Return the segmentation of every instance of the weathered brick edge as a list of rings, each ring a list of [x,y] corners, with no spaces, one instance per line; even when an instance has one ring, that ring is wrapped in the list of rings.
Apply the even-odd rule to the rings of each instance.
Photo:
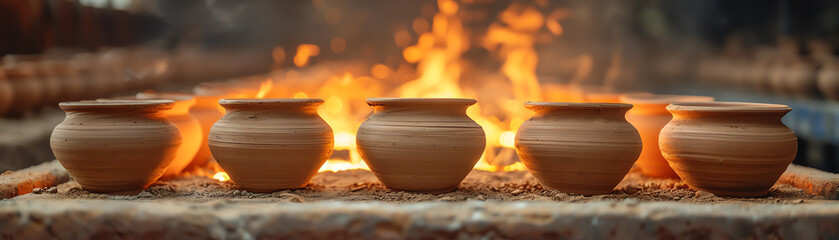
[[[20,195],[30,193],[36,188],[42,188],[54,186],[69,181],[70,177],[66,171],[56,159],[48,162],[17,171],[8,171],[0,175],[0,199],[11,198]]]
[[[778,182],[790,185],[802,189],[811,194],[823,196],[828,199],[835,200],[839,200],[839,174],[830,173],[811,168],[791,164],[778,181]]]
[[[189,203],[170,201],[75,200],[71,201],[45,200],[20,201],[6,200],[0,203],[0,236],[7,238],[45,239],[50,238],[75,239],[105,238],[180,239],[261,239],[294,238],[351,239],[372,238],[503,238],[646,239],[650,238],[673,239],[834,239],[839,238],[839,204],[817,203],[797,205],[763,205],[656,203],[640,203],[631,201],[575,203],[541,202],[483,202],[479,201],[406,203],[356,202],[283,203],[218,201],[205,203]]]

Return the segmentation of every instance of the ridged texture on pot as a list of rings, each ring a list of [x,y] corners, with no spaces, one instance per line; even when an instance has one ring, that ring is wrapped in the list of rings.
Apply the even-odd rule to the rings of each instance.
[[[60,106],[67,114],[65,120],[56,127],[51,136],[50,145],[56,157],[73,178],[86,189],[93,192],[138,192],[159,178],[174,158],[181,141],[178,128],[166,118],[163,112],[173,107],[172,101],[134,101],[132,102],[62,102]]]
[[[532,102],[524,105],[529,109],[534,111],[535,115],[523,123],[516,134],[515,145],[521,160],[543,186],[564,192],[589,195],[610,193],[629,171],[641,152],[642,146],[641,138],[635,128],[623,116],[633,106],[628,104],[572,103],[544,103]]]
[[[317,113],[317,107],[324,102],[320,99],[223,99],[220,104],[226,109],[226,114],[212,126],[209,137],[209,146],[213,156],[234,182],[251,192],[272,192],[284,189],[299,188],[305,186],[327,159],[331,156],[334,142],[332,129]]]
[[[208,144],[208,140],[209,132],[214,123],[220,119],[224,115],[218,102],[222,98],[217,96],[195,96],[196,102],[189,113],[197,119],[201,126],[203,135],[201,138],[202,142],[198,151],[193,159],[191,164],[195,166],[202,166],[206,164],[212,156]]]
[[[626,103],[633,104],[633,108],[627,112],[626,119],[638,130],[642,140],[643,148],[640,156],[635,163],[645,175],[663,178],[678,178],[678,175],[672,169],[669,164],[663,157],[659,148],[658,139],[661,130],[672,118],[671,114],[666,109],[667,105],[674,102],[706,102],[713,101],[714,97],[674,95],[626,95],[622,97],[622,101]]]
[[[140,93],[136,95],[137,99],[158,100],[174,100],[174,105],[172,109],[165,111],[166,116],[179,128],[183,142],[173,162],[167,169],[163,176],[167,178],[175,177],[183,171],[192,161],[201,147],[203,133],[201,126],[198,120],[190,114],[190,110],[196,101],[192,95],[175,93]]]
[[[666,108],[673,114],[673,119],[660,132],[660,148],[664,157],[669,161],[670,165],[691,188],[710,192],[718,195],[740,197],[756,197],[766,195],[771,188],[795,157],[797,149],[797,139],[795,134],[781,122],[781,118],[790,110],[787,106],[770,104],[715,102],[706,103],[683,103],[670,105]]]
[[[466,115],[466,109],[477,102],[472,99],[451,99],[371,98],[366,102],[374,108],[374,114],[360,126],[357,136],[357,143],[361,156],[377,177],[385,186],[395,189],[422,192],[446,192],[454,190],[472,169],[484,151],[486,143],[485,133],[479,125]]]

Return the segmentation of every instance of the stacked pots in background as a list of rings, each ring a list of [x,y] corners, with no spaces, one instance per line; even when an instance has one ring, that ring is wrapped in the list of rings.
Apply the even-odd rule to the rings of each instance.
[[[659,134],[661,130],[672,118],[671,114],[667,111],[666,107],[671,103],[676,102],[709,102],[714,100],[714,97],[671,95],[633,94],[635,95],[624,95],[621,99],[622,102],[632,104],[633,108],[626,113],[626,119],[630,123],[639,131],[643,144],[643,148],[640,156],[635,164],[639,167],[643,174],[650,176],[664,178],[679,178],[669,165],[667,161],[663,158],[659,149]]]
[[[18,64],[5,67],[5,74],[13,93],[12,103],[7,114],[11,116],[17,117],[25,115],[30,111],[40,106],[43,94],[42,84],[36,78],[34,66],[30,64]]]
[[[661,131],[659,143],[662,154],[673,169],[692,189],[706,191],[722,196],[745,197],[765,196],[795,157],[797,149],[797,139],[795,134],[781,122],[781,118],[792,109],[784,105],[749,103],[719,102],[705,103],[675,103],[667,107],[674,117]]]
[[[388,188],[411,191],[434,193],[453,191],[472,169],[479,159],[485,149],[486,141],[483,128],[466,115],[466,109],[477,102],[472,99],[439,99],[427,98],[423,99],[401,98],[371,98],[366,101],[375,111],[360,127],[357,134],[357,144],[361,156],[379,180]]]
[[[516,135],[515,144],[520,159],[534,176],[546,187],[569,193],[589,195],[594,194],[603,194],[611,192],[629,171],[641,152],[642,146],[641,138],[635,128],[624,118],[625,113],[633,106],[628,104],[528,102],[525,107],[535,112],[534,116],[521,125]]]
[[[137,193],[158,179],[173,160],[181,143],[180,133],[177,127],[165,117],[164,112],[174,107],[173,101],[157,100],[147,100],[149,101],[65,102],[58,105],[66,112],[66,118],[54,129],[50,141],[50,145],[57,159],[73,178],[87,190],[94,192]]]
[[[183,143],[179,149],[174,161],[166,170],[163,177],[168,178],[174,177],[181,173],[192,161],[201,147],[203,133],[200,122],[195,117],[191,115],[190,110],[196,102],[193,96],[188,94],[172,93],[162,93],[144,92],[136,95],[136,99],[153,100],[171,100],[175,102],[173,108],[165,112],[166,116],[179,128],[183,139]]]
[[[7,113],[7,111],[11,108],[14,98],[14,94],[12,86],[8,79],[6,77],[5,70],[0,66],[0,117]]]
[[[334,141],[332,129],[317,113],[317,109],[324,101],[320,99],[224,99],[219,102],[226,109],[226,114],[212,126],[209,136],[209,147],[213,156],[236,184],[251,192],[267,192],[304,187],[324,163],[332,154]]]
[[[196,104],[190,109],[190,114],[197,119],[200,124],[203,136],[201,138],[202,141],[199,149],[191,163],[192,166],[204,166],[212,157],[208,144],[208,139],[211,128],[224,114],[223,110],[218,102],[223,98],[220,96],[215,96],[195,95]]]

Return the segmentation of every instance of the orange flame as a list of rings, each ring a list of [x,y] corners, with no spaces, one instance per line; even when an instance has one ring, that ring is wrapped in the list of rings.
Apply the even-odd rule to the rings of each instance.
[[[261,99],[265,98],[268,93],[273,89],[273,83],[272,79],[269,78],[264,81],[260,84],[260,86],[259,90],[255,96],[255,98],[260,99]]]
[[[225,172],[218,172],[214,174],[212,178],[222,182],[230,180],[230,179],[229,175]]]

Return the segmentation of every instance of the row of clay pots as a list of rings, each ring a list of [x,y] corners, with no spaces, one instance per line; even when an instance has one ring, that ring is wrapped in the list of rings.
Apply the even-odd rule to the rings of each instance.
[[[77,54],[69,59],[56,59],[37,55],[33,56],[6,56],[0,70],[0,115],[20,116],[44,106],[53,106],[58,102],[111,96],[117,93],[130,90],[134,91],[151,87],[157,84],[165,74],[165,70],[160,67],[165,65],[164,59],[159,56],[144,56],[150,54],[132,53],[113,50],[99,55],[88,53]]]
[[[100,99],[95,101],[65,102],[58,105],[68,114],[65,120],[56,127],[51,137],[50,144],[57,159],[80,184],[90,191],[97,192],[137,192],[161,177],[175,177],[191,164],[203,167],[211,157],[206,142],[210,127],[223,115],[217,103],[221,97],[170,93],[143,92],[135,96]],[[138,131],[148,131],[142,134],[134,134]],[[122,159],[114,162],[114,158]]]
[[[836,63],[830,62],[820,62],[799,57],[769,61],[752,61],[732,59],[710,59],[700,64],[697,70],[701,78],[720,82],[722,84],[740,86],[756,90],[764,91],[784,96],[814,97],[820,94],[834,100],[839,100],[839,77],[836,73]]]
[[[663,156],[673,168],[692,188],[728,196],[760,196],[765,194],[792,160],[796,150],[796,136],[779,121],[790,108],[779,105],[737,103],[674,103],[666,108],[675,116],[662,130],[658,142]],[[376,112],[358,129],[357,144],[364,160],[381,182],[389,188],[432,193],[452,191],[472,169],[484,150],[486,138],[481,127],[466,115],[466,109],[476,101],[469,99],[367,99]],[[317,107],[324,102],[320,99],[227,99],[219,101],[228,113],[210,129],[208,144],[213,156],[236,183],[249,191],[266,192],[303,187],[331,154],[333,146],[332,128],[317,114]],[[523,163],[544,186],[565,192],[583,194],[609,193],[628,172],[642,151],[642,137],[624,116],[633,105],[616,103],[527,103],[526,107],[534,111],[535,115],[520,127],[516,137],[516,148]],[[68,119],[57,128],[52,140],[56,155],[75,177],[79,159],[72,160],[72,152],[85,148],[67,144],[79,142],[72,135],[61,132],[74,128],[77,132],[86,128],[101,129],[95,121],[83,124],[72,114],[74,103],[63,103],[62,108],[68,111]],[[673,100],[644,97],[634,100],[643,103],[656,103],[655,109],[663,105],[658,102]],[[160,116],[176,104],[167,100],[156,107]],[[177,146],[170,159],[152,158],[144,161],[167,162],[176,161]],[[115,144],[122,134],[104,135],[100,135]],[[656,130],[662,121],[641,128]],[[76,103],[92,110],[91,102]],[[637,113],[643,120],[645,111]],[[92,191],[101,190],[93,184]]]

